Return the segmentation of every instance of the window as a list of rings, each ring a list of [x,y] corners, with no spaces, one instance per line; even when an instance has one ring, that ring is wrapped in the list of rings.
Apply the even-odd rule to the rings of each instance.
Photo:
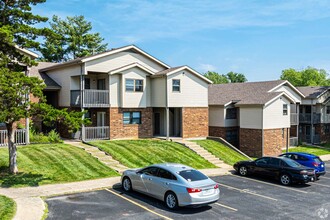
[[[271,158],[270,161],[270,165],[278,167],[279,165],[280,167],[280,160],[276,158]]]
[[[90,89],[90,79],[89,78],[85,78],[85,89]]]
[[[329,134],[330,132],[330,125],[326,124],[324,127],[324,132],[325,134]]]
[[[173,79],[172,82],[172,91],[175,92],[180,92],[180,80],[177,79]]]
[[[143,80],[131,79],[126,79],[126,91],[137,92],[143,92]]]
[[[226,110],[226,119],[237,119],[237,108],[229,108],[227,109]]]
[[[179,174],[181,176],[189,182],[204,180],[208,179],[209,178],[202,173],[196,170],[183,170],[185,171],[180,171]]]
[[[287,104],[283,104],[283,115],[288,115],[288,105]]]
[[[178,180],[177,179],[173,174],[166,170],[159,168],[158,175],[158,177],[166,179],[174,180]]]
[[[237,141],[238,139],[238,137],[237,130],[228,130],[230,131],[226,131],[226,140],[229,142]]]
[[[123,123],[126,124],[141,124],[141,112],[123,112]]]
[[[330,106],[326,106],[326,114],[330,114]]]
[[[84,116],[86,119],[90,119],[91,117],[91,112],[89,111],[87,111]]]
[[[140,173],[142,173],[146,175],[152,176],[156,176],[158,171],[158,168],[154,167],[149,167],[147,168],[146,168],[139,172]]]
[[[261,165],[265,165],[269,164],[270,160],[270,158],[261,158],[257,160],[256,161],[256,165],[259,165],[257,166]]]

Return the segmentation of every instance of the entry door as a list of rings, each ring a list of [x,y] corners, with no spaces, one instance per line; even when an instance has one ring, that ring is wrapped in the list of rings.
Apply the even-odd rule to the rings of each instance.
[[[105,125],[105,116],[106,112],[97,112],[97,127],[104,127]],[[105,135],[105,129],[101,128],[98,128],[97,132],[100,137],[104,137]]]
[[[97,82],[97,89],[100,90],[105,90],[106,89],[105,80],[106,79],[98,79]]]
[[[160,113],[156,113],[158,112],[154,113],[154,135],[160,135]]]

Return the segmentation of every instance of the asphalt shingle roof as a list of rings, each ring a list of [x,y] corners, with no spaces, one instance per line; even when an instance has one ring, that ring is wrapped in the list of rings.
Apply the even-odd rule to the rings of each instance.
[[[208,100],[210,105],[224,105],[233,101],[239,104],[264,104],[282,93],[280,92],[270,92],[268,91],[285,82],[284,80],[273,80],[275,81],[251,82],[240,83],[218,84],[213,84],[209,86],[209,91]]]
[[[306,98],[317,98],[323,93],[327,90],[329,90],[330,88],[329,86],[307,86],[305,87],[297,87],[298,90],[306,96]]]
[[[56,63],[46,62],[38,62],[38,65],[36,66],[32,66],[29,73],[30,73],[30,76],[36,77],[44,81],[44,82],[46,86],[45,90],[60,89],[61,89],[61,86],[58,84],[51,78],[45,73],[40,73],[39,70],[40,69],[46,68],[51,66],[56,65]]]
[[[176,67],[172,67],[162,71],[155,73],[155,75],[166,75],[166,74],[178,69],[182,68],[184,66],[180,66]]]

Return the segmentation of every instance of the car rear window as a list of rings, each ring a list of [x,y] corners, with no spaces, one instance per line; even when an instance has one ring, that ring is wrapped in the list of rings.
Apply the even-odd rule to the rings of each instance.
[[[301,165],[297,162],[293,160],[289,159],[287,159],[283,158],[283,160],[288,166],[293,167],[301,167]]]
[[[322,163],[322,160],[318,157],[313,159],[314,161],[314,162],[318,163]]]
[[[190,182],[204,180],[208,179],[209,178],[200,172],[196,170],[185,170],[180,172],[179,171],[179,175],[183,177],[185,179]]]

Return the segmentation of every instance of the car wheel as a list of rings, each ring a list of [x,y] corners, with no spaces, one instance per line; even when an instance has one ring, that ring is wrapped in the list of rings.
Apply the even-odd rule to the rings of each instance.
[[[239,169],[239,174],[242,176],[247,176],[248,175],[248,171],[246,166],[240,166]]]
[[[291,183],[291,177],[287,174],[282,174],[280,177],[280,181],[282,185],[290,185]]]
[[[132,185],[131,181],[128,177],[124,177],[122,181],[122,188],[125,189],[123,190],[127,192],[132,191]]]
[[[166,192],[165,199],[165,203],[167,208],[172,209],[177,209],[178,207],[178,200],[176,195],[174,195],[176,194],[172,192],[168,192],[167,194]]]

